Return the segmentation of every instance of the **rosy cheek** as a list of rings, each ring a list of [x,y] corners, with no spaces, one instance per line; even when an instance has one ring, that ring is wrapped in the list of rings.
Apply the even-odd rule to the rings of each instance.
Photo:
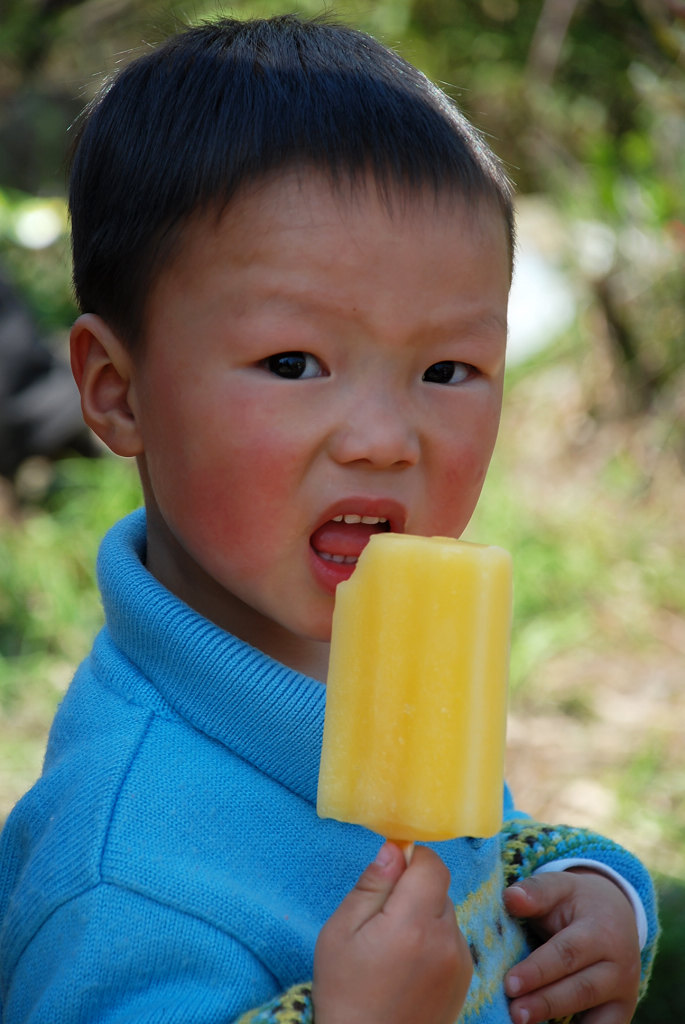
[[[186,510],[186,526],[205,542],[225,551],[230,548],[240,559],[242,551],[246,558],[256,556],[260,548],[268,549],[277,530],[281,509],[285,509],[292,500],[292,477],[286,459],[280,459],[267,440],[241,439],[240,445],[219,446],[214,458],[204,458],[202,466],[195,460],[190,468],[185,487],[183,481],[179,481],[179,498]]]
[[[456,536],[464,529],[472,515],[483,485],[489,461],[486,451],[477,452],[467,447],[459,452],[452,451],[443,464],[443,472],[439,495],[435,504],[437,517],[434,532],[439,532],[449,536]]]
[[[444,462],[445,479],[448,489],[457,493],[466,486],[470,487],[482,483],[487,469],[489,452],[484,446],[465,446],[461,448],[453,447]]]

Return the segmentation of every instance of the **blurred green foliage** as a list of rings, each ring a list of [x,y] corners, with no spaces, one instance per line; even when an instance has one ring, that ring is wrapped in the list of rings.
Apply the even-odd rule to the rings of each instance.
[[[67,212],[63,197],[35,197],[16,189],[4,189],[0,181],[0,267],[10,271],[13,285],[28,301],[38,329],[43,334],[63,333],[77,313],[71,287],[70,254],[67,233]]]
[[[647,998],[638,1008],[633,1024],[665,1024],[682,1020],[685,1009],[682,978],[683,962],[683,949],[685,945],[685,884],[675,879],[665,878],[658,881],[660,899],[662,934],[659,949]]]
[[[19,696],[26,702],[27,688],[36,690],[29,697],[47,691],[47,701],[54,700],[70,677],[103,618],[93,572],[98,545],[106,528],[141,502],[140,489],[134,465],[125,460],[110,458],[103,460],[69,459],[58,463],[45,493],[40,488],[40,501],[32,507],[30,502],[20,520],[4,519],[0,523],[0,708],[10,712]]]

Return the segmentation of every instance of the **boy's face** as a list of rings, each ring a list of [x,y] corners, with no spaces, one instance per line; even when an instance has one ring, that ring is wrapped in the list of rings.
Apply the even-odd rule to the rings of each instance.
[[[219,222],[209,216],[191,224],[176,262],[163,273],[149,299],[144,353],[135,358],[131,398],[143,449],[140,463],[149,516],[148,569],[173,591],[207,617],[275,657],[312,674],[323,674],[336,584],[348,577],[369,535],[382,529],[458,537],[468,522],[479,495],[497,433],[504,371],[509,264],[502,216],[486,207],[468,214],[460,200],[394,194],[391,214],[377,195],[375,184],[343,194],[313,171],[272,179],[233,203]]]

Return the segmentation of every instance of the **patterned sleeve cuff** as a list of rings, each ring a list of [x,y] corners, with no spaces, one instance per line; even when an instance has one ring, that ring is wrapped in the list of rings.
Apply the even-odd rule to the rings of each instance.
[[[311,982],[295,985],[259,1008],[248,1011],[236,1020],[235,1024],[313,1024],[314,1017],[311,990]]]
[[[646,990],[656,950],[658,927],[655,890],[648,872],[638,859],[613,841],[591,831],[562,825],[550,826],[521,817],[505,822],[501,834],[505,884],[510,885],[529,876],[544,865],[575,858],[599,862],[615,872],[628,882],[637,894],[645,911],[647,926],[647,937],[641,953],[641,997]]]

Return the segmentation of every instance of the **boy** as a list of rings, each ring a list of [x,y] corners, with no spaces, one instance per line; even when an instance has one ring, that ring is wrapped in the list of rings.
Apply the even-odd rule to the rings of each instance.
[[[288,16],[244,23],[227,20],[186,31],[124,69],[89,110],[76,139],[70,193],[76,290],[83,313],[72,330],[72,361],[86,420],[114,452],[138,459],[146,507],[109,532],[98,560],[106,623],[55,719],[42,778],[13,813],[3,837],[2,1003],[6,1022],[200,1022],[316,1020],[321,1024],[539,1021],[584,1010],[590,1024],[624,1024],[630,1017],[649,969],[657,927],[648,874],[629,854],[597,835],[536,824],[515,811],[507,790],[501,836],[421,847],[406,870],[399,849],[354,826],[317,819],[314,805],[333,597],[371,533],[381,530],[460,536],[476,504],[495,440],[501,401],[513,240],[511,189],[495,158],[452,105],[413,68],[362,33]]]

